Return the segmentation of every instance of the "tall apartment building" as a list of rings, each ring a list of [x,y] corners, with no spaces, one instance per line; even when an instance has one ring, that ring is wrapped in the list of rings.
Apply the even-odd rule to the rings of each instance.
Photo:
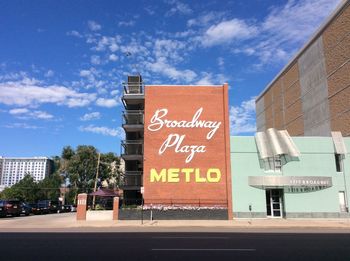
[[[262,131],[272,128],[281,130],[286,129],[293,136],[330,136],[332,131],[340,131],[343,136],[350,136],[350,1],[342,1],[338,7],[308,42],[273,80],[265,89],[256,100],[257,130]]]
[[[125,110],[123,113],[123,127],[125,131],[125,139],[122,143],[123,152],[121,156],[124,161],[124,178],[122,187],[123,189],[125,203],[130,204],[140,204],[142,198],[141,191],[141,187],[143,183],[143,148],[144,126],[144,98],[142,77],[139,75],[137,76],[128,76],[128,82],[124,84],[124,92],[122,100]]]
[[[52,170],[52,160],[46,157],[25,157],[21,158],[9,157],[0,157],[0,190],[6,187],[10,187],[20,181],[24,176],[28,174],[32,176],[35,181],[39,181],[51,174]]]

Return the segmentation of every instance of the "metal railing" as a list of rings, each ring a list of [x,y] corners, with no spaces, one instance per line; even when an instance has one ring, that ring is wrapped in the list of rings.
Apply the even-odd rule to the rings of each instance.
[[[144,199],[144,204],[147,205],[155,205],[176,206],[180,206],[178,207],[184,206],[205,207],[216,207],[227,208],[228,204],[228,201],[224,199],[201,198],[186,199],[176,198],[169,198],[165,199],[157,198],[156,199],[148,198],[149,199]]]
[[[143,155],[143,140],[125,140],[121,142],[122,148],[124,149],[124,153],[121,154],[130,155]]]
[[[125,175],[122,181],[123,187],[132,186],[143,186],[142,175]]]
[[[143,94],[143,84],[141,83],[123,83],[124,90],[124,94]]]
[[[144,124],[144,111],[142,110],[128,110],[123,112],[123,124]]]

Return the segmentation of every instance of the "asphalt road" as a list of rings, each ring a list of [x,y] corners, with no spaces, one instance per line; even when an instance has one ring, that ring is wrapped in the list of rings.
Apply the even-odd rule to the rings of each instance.
[[[0,261],[36,260],[59,261],[82,260],[87,261],[92,260],[96,261],[105,260],[175,260],[179,261],[192,260],[209,260],[214,261],[231,260],[276,260],[280,261],[297,260],[333,260],[339,260],[350,261],[350,234],[286,234],[276,233],[272,234],[260,233],[122,233],[0,233]]]

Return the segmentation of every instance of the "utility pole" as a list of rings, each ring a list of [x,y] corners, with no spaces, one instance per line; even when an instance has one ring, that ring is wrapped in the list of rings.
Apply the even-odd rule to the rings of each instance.
[[[94,186],[94,192],[96,192],[97,188],[97,184],[99,173],[100,157],[100,153],[98,153],[98,159],[96,171],[96,174]],[[93,209],[95,209],[95,201],[96,197],[94,194],[93,199]]]

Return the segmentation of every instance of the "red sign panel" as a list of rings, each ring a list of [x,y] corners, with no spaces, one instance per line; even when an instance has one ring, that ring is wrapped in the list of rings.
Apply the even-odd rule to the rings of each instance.
[[[204,206],[213,205],[227,206],[231,209],[231,190],[229,144],[227,85],[222,86],[145,86],[145,117],[144,140],[144,169],[143,184],[145,188],[144,196],[145,204],[171,204],[200,205]]]

